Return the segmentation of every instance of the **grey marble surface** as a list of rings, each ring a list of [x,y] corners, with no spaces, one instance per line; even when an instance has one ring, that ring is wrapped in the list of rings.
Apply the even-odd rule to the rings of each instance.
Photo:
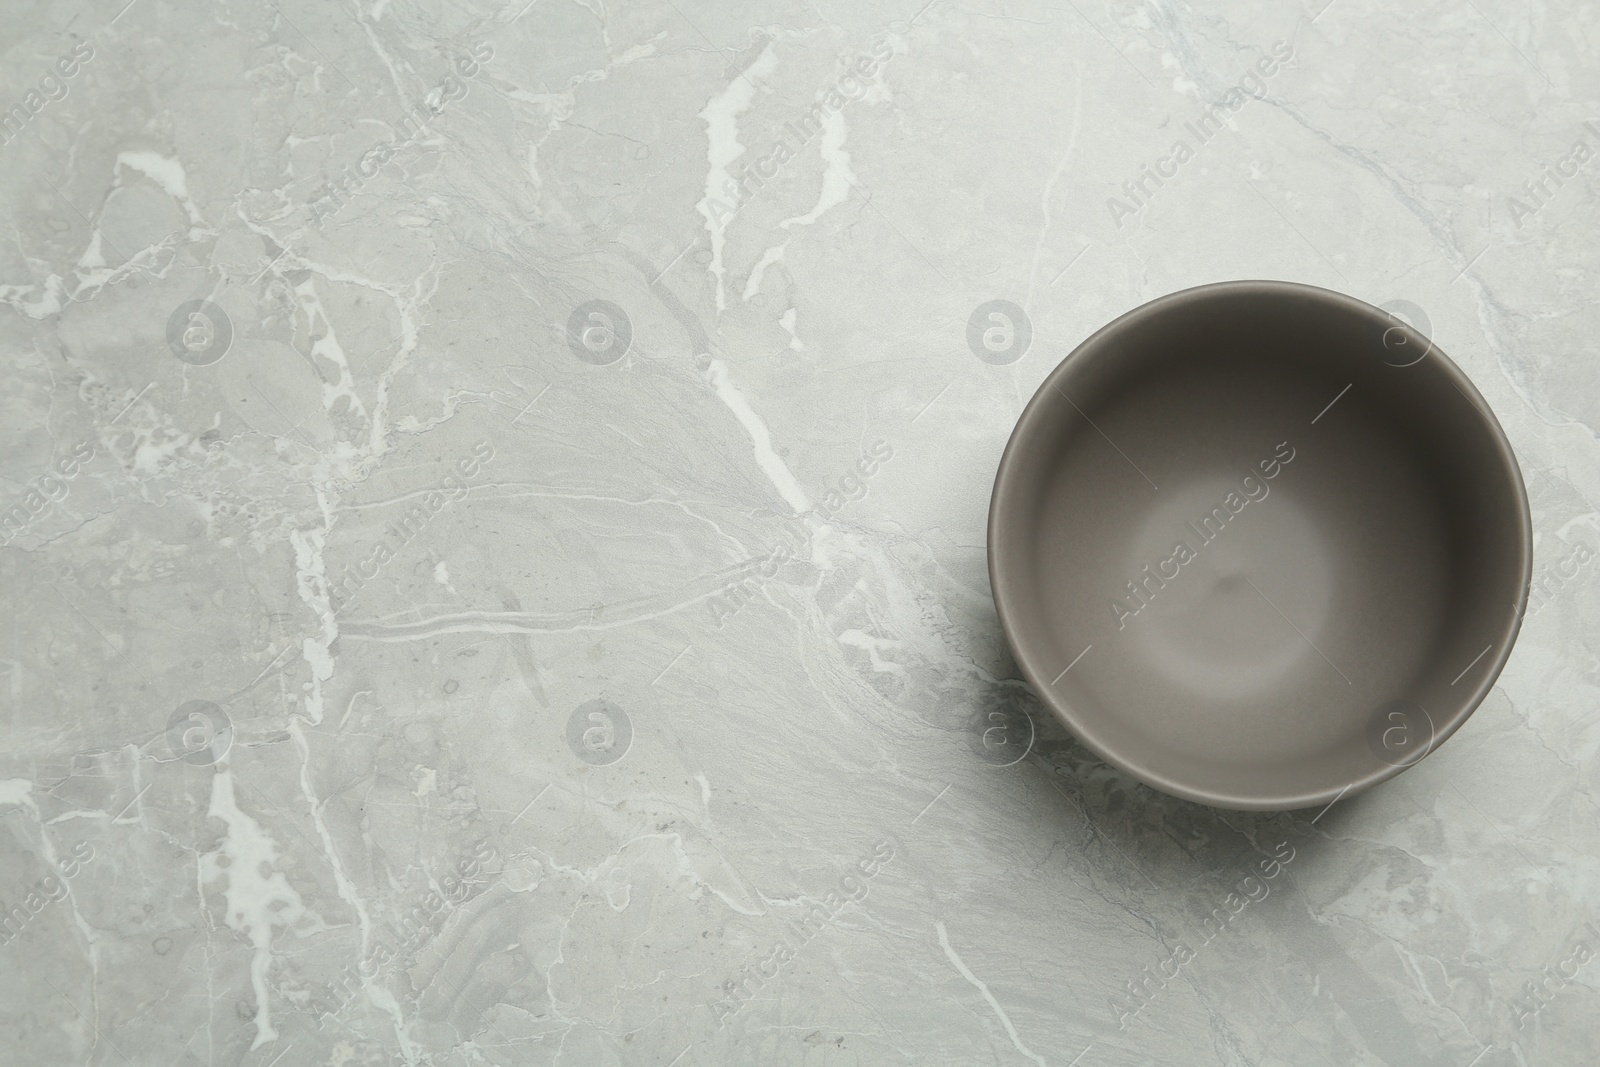
[[[1581,1065],[1600,1061],[1600,834],[1596,816],[1600,374],[1596,373],[1600,11],[1588,4],[1155,2],[723,3],[5,0],[0,15],[0,358],[4,359],[0,682],[0,1063],[517,1064]],[[1209,280],[1300,279],[1398,309],[1453,356],[1494,406],[1518,452],[1533,500],[1537,593],[1518,645],[1491,698],[1446,746],[1397,780],[1319,812],[1240,815],[1173,801],[1100,764],[1044,717],[1004,649],[987,584],[984,524],[993,470],[1014,420],[1045,374],[1094,328],[1150,298]]]

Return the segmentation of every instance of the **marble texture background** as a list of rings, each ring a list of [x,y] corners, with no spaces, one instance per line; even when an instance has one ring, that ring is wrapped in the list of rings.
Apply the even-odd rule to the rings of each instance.
[[[0,693],[0,1062],[20,1064],[609,1064],[1576,1065],[1600,1061],[1600,831],[1596,801],[1600,375],[1596,375],[1600,13],[1593,5],[1450,0],[1399,8],[1366,0],[794,2],[5,0],[0,20],[0,358],[4,358]],[[1099,325],[1150,298],[1209,280],[1300,279],[1403,310],[1473,377],[1517,448],[1533,499],[1539,593],[1496,691],[1450,743],[1397,780],[1321,812],[1245,816],[1173,801],[1101,765],[1045,718],[1003,648],[984,570],[987,493],[1010,426],[1047,371]],[[1290,53],[1203,145],[1184,131],[1268,56]],[[1022,309],[975,348],[968,320],[993,299]],[[1132,198],[1146,165],[1173,175]]]

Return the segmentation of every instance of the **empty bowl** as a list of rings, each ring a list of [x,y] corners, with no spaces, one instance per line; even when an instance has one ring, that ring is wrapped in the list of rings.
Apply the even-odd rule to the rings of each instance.
[[[1000,462],[988,517],[989,573],[1003,631],[1026,679],[1064,726],[1102,759],[1160,791],[1232,810],[1287,810],[1328,804],[1390,778],[1425,757],[1460,727],[1486,696],[1509,655],[1525,608],[1531,569],[1531,525],[1526,494],[1512,449],[1488,405],[1458,367],[1410,325],[1354,298],[1302,284],[1243,280],[1204,286],[1156,299],[1100,329],[1051,372],[1023,411]]]

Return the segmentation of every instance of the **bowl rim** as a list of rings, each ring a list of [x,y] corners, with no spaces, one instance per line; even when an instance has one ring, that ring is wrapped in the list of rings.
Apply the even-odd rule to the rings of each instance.
[[[1358,794],[1421,763],[1461,727],[1493,690],[1518,638],[1529,600],[1533,565],[1531,513],[1525,483],[1513,448],[1493,410],[1466,374],[1436,343],[1377,307],[1347,294],[1300,282],[1265,279],[1219,281],[1178,290],[1145,302],[1118,316],[1084,339],[1044,377],[1015,423],[996,470],[987,523],[987,563],[992,596],[1008,648],[1033,693],[1074,738],[1102,760],[1147,785],[1181,799],[1229,810],[1289,811],[1331,804],[1344,797]],[[1017,635],[1020,628],[1012,604],[1012,585],[1003,580],[1010,567],[996,547],[1020,510],[1014,503],[1019,454],[1042,429],[1047,399],[1073,375],[1077,365],[1131,325],[1179,306],[1241,296],[1270,299],[1291,298],[1309,299],[1365,317],[1387,329],[1399,325],[1412,343],[1424,342],[1428,356],[1437,355],[1441,371],[1475,409],[1508,476],[1519,513],[1517,545],[1521,576],[1509,623],[1496,642],[1498,649],[1487,673],[1441,723],[1433,723],[1433,736],[1422,758],[1379,768],[1337,788],[1279,795],[1232,793],[1195,787],[1156,772],[1101,743],[1075,713],[1072,705],[1045,682],[1044,672],[1022,653]]]

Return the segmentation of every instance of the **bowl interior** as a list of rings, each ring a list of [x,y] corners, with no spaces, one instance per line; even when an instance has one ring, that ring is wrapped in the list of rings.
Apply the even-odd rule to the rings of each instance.
[[[1288,283],[1240,282],[1193,289],[1146,305],[1097,333],[1051,374],[1020,420],[1001,466],[991,512],[991,575],[1003,624],[1025,674],[1067,726],[1102,757],[1166,792],[1225,807],[1285,809],[1315,804],[1388,777],[1430,752],[1477,707],[1510,651],[1524,605],[1531,558],[1526,499],[1513,455],[1490,411],[1461,372],[1425,339],[1376,308],[1328,291]]]

